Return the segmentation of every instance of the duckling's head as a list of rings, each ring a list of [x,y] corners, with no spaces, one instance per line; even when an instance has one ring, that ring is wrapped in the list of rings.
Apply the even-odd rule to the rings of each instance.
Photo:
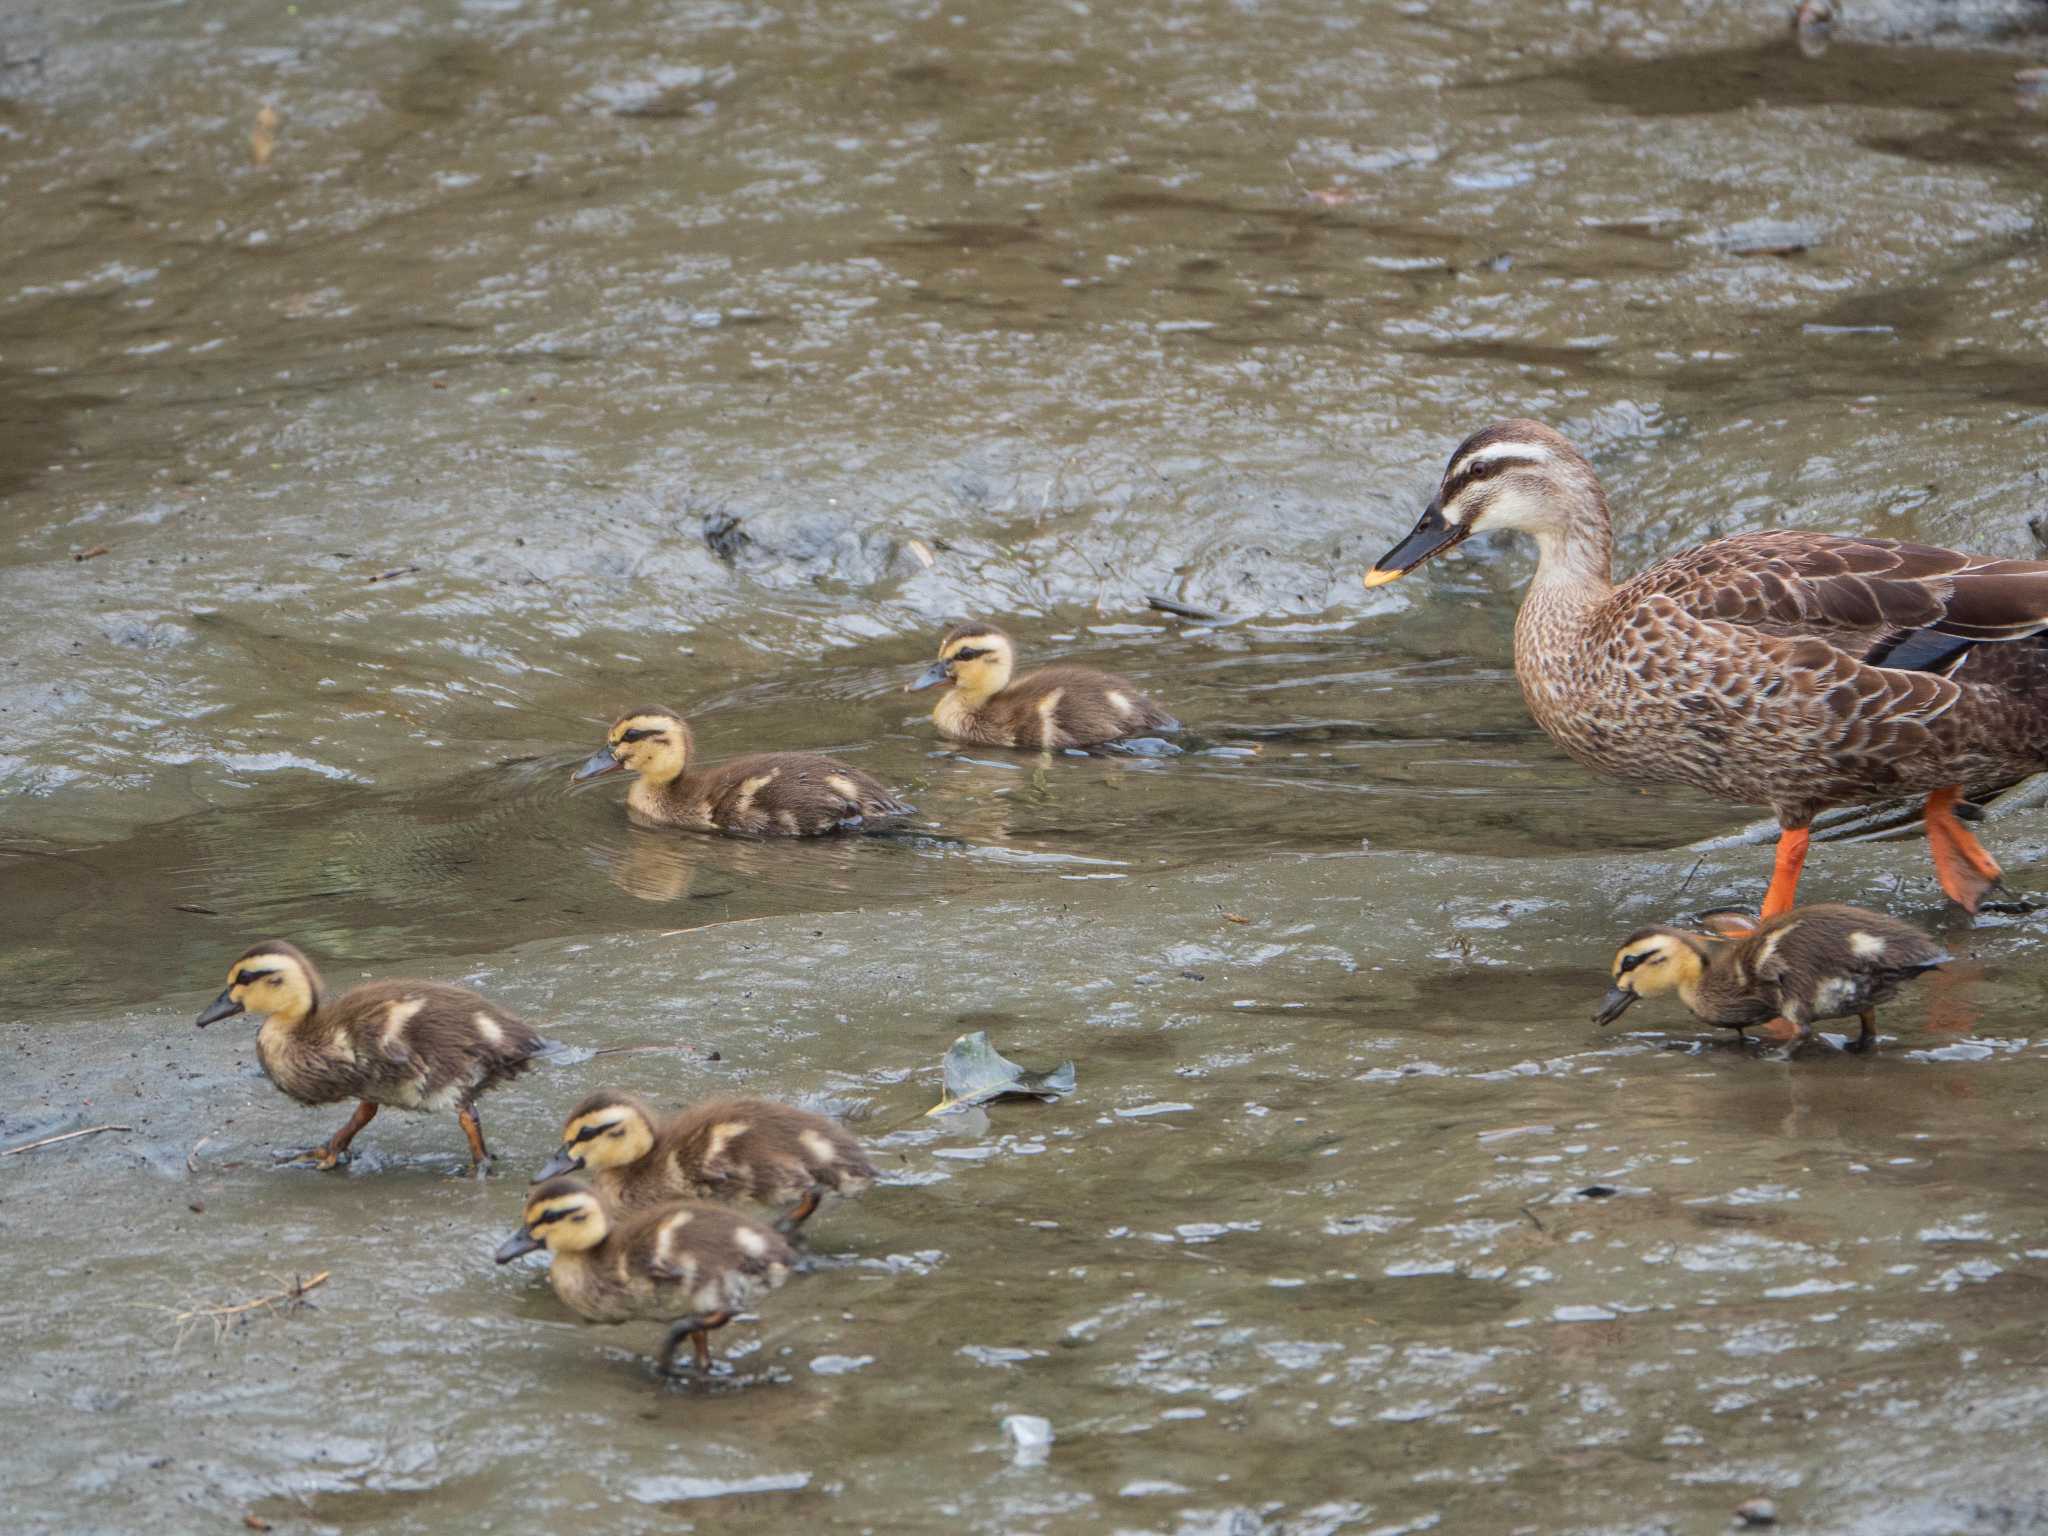
[[[969,622],[953,627],[942,640],[936,661],[907,686],[906,691],[915,691],[950,683],[960,694],[972,699],[985,698],[1001,691],[1009,682],[1015,666],[1015,648],[1009,636],[991,625]]]
[[[536,1177],[543,1181],[581,1170],[600,1170],[633,1164],[651,1152],[654,1141],[654,1113],[650,1105],[636,1095],[602,1090],[587,1097],[572,1110],[562,1130],[561,1146]]]
[[[1534,534],[1543,545],[1562,544],[1590,508],[1605,519],[1605,497],[1593,468],[1563,435],[1534,420],[1511,420],[1492,425],[1469,437],[1449,459],[1437,492],[1413,530],[1364,575],[1368,589],[1395,580],[1477,532],[1519,529]]]
[[[1613,983],[1594,1022],[1604,1026],[1617,1020],[1638,998],[1696,986],[1706,968],[1708,938],[1675,928],[1654,925],[1632,935],[1617,951],[1612,966]]]
[[[679,715],[664,708],[642,708],[618,718],[607,733],[607,744],[574,771],[571,783],[579,783],[618,771],[629,771],[654,784],[665,784],[681,776],[693,746],[689,727]]]
[[[243,1012],[276,1018],[288,1025],[300,1021],[318,1005],[321,984],[310,960],[292,944],[281,940],[269,940],[251,947],[230,967],[227,986],[195,1021],[199,1028]]]
[[[495,1260],[502,1264],[544,1246],[554,1253],[585,1251],[602,1242],[608,1233],[608,1219],[600,1199],[589,1187],[574,1179],[557,1178],[535,1186],[529,1192],[520,1228],[496,1250]]]

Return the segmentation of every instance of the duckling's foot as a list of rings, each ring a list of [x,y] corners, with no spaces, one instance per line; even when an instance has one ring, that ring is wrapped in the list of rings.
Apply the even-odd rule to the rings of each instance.
[[[1785,1061],[1793,1060],[1813,1042],[1814,1034],[1810,1023],[1796,1022],[1781,1016],[1763,1026],[1769,1038],[1784,1042],[1776,1049],[1763,1052],[1763,1059]]]
[[[1875,1021],[1874,1011],[1866,1010],[1859,1014],[1860,1032],[1856,1039],[1845,1044],[1844,1049],[1857,1054],[1868,1054],[1875,1051],[1878,1039]]]
[[[274,1161],[282,1167],[304,1163],[321,1172],[332,1171],[350,1162],[353,1156],[345,1150],[337,1150],[327,1145],[272,1154]]]
[[[728,1310],[707,1314],[694,1314],[675,1321],[671,1326],[658,1359],[658,1372],[665,1377],[673,1377],[679,1374],[674,1367],[674,1356],[686,1336],[692,1343],[695,1372],[707,1375],[712,1368],[707,1333],[730,1322],[733,1314]]]

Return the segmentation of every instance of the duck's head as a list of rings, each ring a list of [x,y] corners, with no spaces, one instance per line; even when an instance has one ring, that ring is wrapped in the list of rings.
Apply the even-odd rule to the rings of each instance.
[[[557,1178],[535,1186],[529,1191],[520,1228],[495,1251],[496,1262],[503,1264],[545,1246],[551,1253],[576,1252],[592,1248],[603,1241],[609,1230],[604,1207],[594,1191],[575,1179]]]
[[[1602,1027],[1617,1020],[1638,998],[1696,986],[1705,970],[1710,940],[1701,935],[1666,926],[1653,926],[1634,933],[1617,951],[1610,970],[1614,981],[1594,1019]]]
[[[692,748],[691,730],[678,714],[659,707],[634,710],[618,719],[607,732],[607,743],[572,773],[572,783],[579,783],[618,771],[629,771],[654,784],[666,784],[682,774]]]
[[[309,959],[293,945],[281,940],[269,940],[251,947],[230,968],[225,989],[194,1021],[199,1028],[244,1012],[281,1019],[286,1024],[298,1022],[313,1010],[320,997],[320,981]]]
[[[1436,493],[1413,530],[1363,576],[1368,589],[1396,580],[1477,532],[1519,530],[1535,534],[1541,541],[1562,540],[1589,502],[1604,514],[1604,494],[1590,465],[1564,436],[1540,422],[1523,419],[1496,423],[1469,437],[1450,457]]]
[[[1015,648],[1009,636],[993,626],[970,622],[953,627],[941,641],[937,660],[906,687],[906,691],[916,691],[949,683],[967,697],[980,698],[1000,692],[1009,682],[1015,666]]]
[[[654,1113],[646,1101],[635,1095],[603,1090],[589,1096],[572,1110],[562,1130],[561,1146],[536,1177],[544,1181],[582,1170],[600,1170],[633,1164],[651,1152],[654,1140]]]

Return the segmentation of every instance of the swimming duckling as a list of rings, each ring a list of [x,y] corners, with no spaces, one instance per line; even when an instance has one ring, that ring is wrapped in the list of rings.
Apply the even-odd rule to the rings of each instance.
[[[579,1170],[589,1172],[601,1194],[622,1208],[633,1209],[690,1198],[724,1200],[749,1199],[765,1205],[787,1207],[775,1227],[790,1234],[814,1212],[828,1189],[849,1197],[867,1189],[877,1175],[857,1140],[835,1120],[794,1106],[756,1098],[722,1098],[696,1104],[662,1122],[644,1098],[602,1089],[575,1106],[563,1128],[561,1148],[536,1175],[541,1181]]]
[[[1798,907],[1752,928],[1739,918],[1716,923],[1727,936],[1709,936],[1666,926],[1650,926],[1631,936],[1616,954],[1612,969],[1614,982],[1595,1021],[1602,1026],[1614,1022],[1639,997],[1674,990],[1700,1020],[1738,1030],[1783,1020],[1796,1031],[1782,1053],[1788,1057],[1809,1042],[1816,1021],[1856,1015],[1862,1031],[1848,1049],[1865,1053],[1876,1045],[1875,1006],[1893,999],[1900,984],[1951,961],[1940,945],[1918,928],[1886,915],[1840,903]]]
[[[256,1038],[257,1057],[267,1077],[289,1097],[309,1107],[359,1099],[355,1114],[324,1146],[298,1156],[327,1171],[342,1162],[353,1139],[384,1106],[418,1111],[455,1108],[479,1175],[490,1162],[475,1104],[483,1092],[526,1071],[536,1055],[559,1048],[521,1020],[467,989],[430,982],[394,981],[368,983],[331,998],[311,961],[291,943],[272,939],[249,948],[231,967],[226,988],[195,1020],[199,1028],[246,1011],[265,1018]]]
[[[785,1238],[750,1218],[720,1206],[698,1203],[674,1203],[631,1214],[612,1209],[595,1191],[575,1179],[557,1178],[535,1186],[528,1194],[521,1227],[495,1251],[501,1264],[544,1246],[551,1252],[550,1281],[559,1299],[588,1321],[611,1325],[640,1318],[672,1323],[659,1356],[659,1371],[669,1375],[681,1340],[690,1337],[698,1369],[709,1368],[708,1331],[722,1327],[760,1291],[778,1289],[797,1260]]]
[[[931,716],[943,736],[982,745],[1050,750],[1098,745],[1127,738],[1179,732],[1180,724],[1121,676],[1074,666],[1053,666],[1012,681],[1016,653],[1010,636],[988,624],[962,623],[944,635],[936,661],[906,687],[911,692],[950,683]]]
[[[624,770],[639,775],[627,796],[628,813],[643,823],[758,836],[814,836],[901,819],[915,810],[870,775],[826,756],[793,752],[752,753],[708,768],[691,768],[692,734],[682,717],[666,709],[646,707],[622,716],[608,731],[607,744],[574,770],[572,784]]]

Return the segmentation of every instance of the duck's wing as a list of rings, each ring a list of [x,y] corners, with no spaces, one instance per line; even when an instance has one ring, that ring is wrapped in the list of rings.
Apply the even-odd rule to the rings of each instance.
[[[1641,603],[1664,597],[1694,616],[1788,640],[1817,639],[1868,667],[1947,675],[1975,645],[2028,639],[2048,633],[2048,563],[1986,558],[1934,546],[1779,529],[1722,539],[1666,560],[1628,584]]]

